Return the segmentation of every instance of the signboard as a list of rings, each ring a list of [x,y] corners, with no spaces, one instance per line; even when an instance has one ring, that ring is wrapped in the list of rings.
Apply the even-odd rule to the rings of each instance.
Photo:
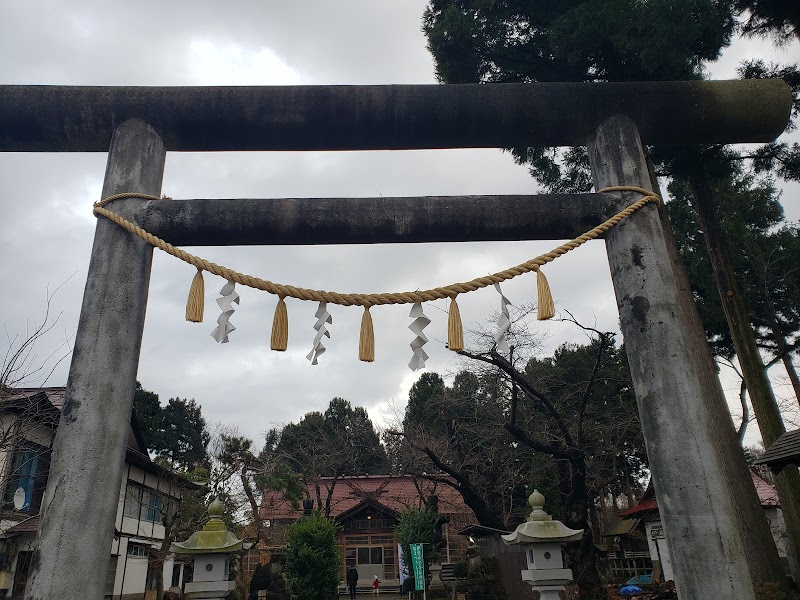
[[[423,561],[423,548],[422,544],[410,544],[410,548],[412,560],[412,564],[415,578],[415,590],[419,591],[424,590],[425,586],[424,559]]]

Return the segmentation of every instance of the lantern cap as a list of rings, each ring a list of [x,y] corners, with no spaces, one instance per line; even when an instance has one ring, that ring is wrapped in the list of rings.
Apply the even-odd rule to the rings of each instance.
[[[505,543],[510,545],[523,543],[560,542],[576,541],[582,538],[584,530],[572,530],[561,522],[553,519],[551,515],[544,511],[545,498],[537,489],[529,497],[529,503],[532,509],[527,520],[518,526],[512,533],[501,536]]]
[[[238,539],[232,532],[228,531],[222,519],[224,512],[224,504],[216,498],[208,506],[209,519],[200,531],[196,531],[186,540],[182,542],[173,542],[169,551],[179,554],[195,555],[200,554],[212,554],[233,553],[243,550],[243,541]]]

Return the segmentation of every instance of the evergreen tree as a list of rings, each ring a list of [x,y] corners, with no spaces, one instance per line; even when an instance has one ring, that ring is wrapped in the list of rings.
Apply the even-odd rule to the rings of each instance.
[[[747,16],[743,26],[744,35],[765,36],[770,36],[779,44],[788,44],[794,38],[800,39],[800,4],[794,0],[736,0],[736,7],[739,11],[744,12]]]
[[[207,467],[208,457],[207,448],[210,438],[200,406],[194,399],[171,398],[166,406],[161,407],[158,394],[147,390],[137,381],[134,396],[134,410],[146,448],[159,459],[168,463],[171,467],[187,471],[191,471],[199,467]]]
[[[136,381],[134,396],[134,412],[144,442],[148,450],[154,449],[161,444],[161,440],[159,439],[163,432],[163,417],[158,394],[151,391],[145,390],[140,382]]]
[[[324,518],[319,512],[314,512],[310,516],[302,518],[288,529],[288,537],[285,572],[292,598],[300,600],[336,600],[338,596],[338,588],[341,571],[341,564],[336,525],[329,519]]]
[[[445,394],[445,383],[439,374],[432,372],[426,372],[412,385],[405,414],[405,421],[416,423],[420,425],[432,424],[438,421],[439,414],[437,406],[441,404]]]
[[[206,429],[206,422],[202,415],[201,408],[194,399],[171,398],[163,409],[163,438],[156,452],[158,457],[169,462],[172,466],[190,469],[204,464],[208,459],[207,448],[211,436]]]
[[[791,379],[796,398],[800,398],[800,383],[793,360],[800,341],[800,230],[796,225],[786,222],[777,190],[771,182],[756,181],[752,175],[737,173],[734,177],[715,181],[715,195],[720,198],[719,215],[721,226],[728,239],[736,240],[736,251],[731,256],[744,301],[760,347],[773,357],[771,363],[782,362]],[[689,271],[695,297],[714,353],[730,360],[734,358],[735,350],[719,296],[716,292],[712,268],[704,243],[698,217],[690,202],[691,192],[683,181],[675,180],[669,185],[671,199],[668,205],[680,251]]]
[[[384,448],[365,409],[361,407],[353,408],[348,401],[341,398],[333,398],[324,414],[317,411],[308,412],[297,424],[287,424],[280,433],[280,438],[275,444],[275,451],[289,468],[302,477],[310,495],[316,498],[317,505],[327,517],[330,513],[330,501],[338,478],[344,476],[386,473],[389,469],[389,462]],[[326,482],[321,482],[322,477],[331,478]]]

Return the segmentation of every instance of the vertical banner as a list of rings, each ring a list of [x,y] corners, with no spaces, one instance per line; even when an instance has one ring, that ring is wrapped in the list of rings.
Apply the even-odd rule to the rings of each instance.
[[[403,584],[409,577],[409,570],[408,565],[406,562],[406,558],[403,552],[402,545],[398,544],[397,546],[398,550],[398,558],[399,576],[401,587],[402,588]]]
[[[415,590],[420,591],[425,589],[425,578],[423,554],[423,548],[422,544],[410,544],[410,548],[415,581]]]

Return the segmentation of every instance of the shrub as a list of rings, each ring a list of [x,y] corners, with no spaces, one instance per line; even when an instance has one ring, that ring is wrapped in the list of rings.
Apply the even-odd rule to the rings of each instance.
[[[468,574],[468,564],[465,559],[460,559],[454,563],[453,568],[453,573],[456,578],[461,579],[465,579]]]
[[[429,544],[434,540],[437,515],[432,512],[425,509],[412,508],[408,508],[400,515],[398,523],[395,530],[397,541],[401,545],[405,562],[409,567],[409,574],[412,574],[411,569],[411,561],[410,544]],[[427,555],[429,547],[425,549]]]
[[[289,528],[285,571],[292,597],[304,600],[334,600],[338,598],[338,587],[340,578],[341,560],[337,539],[336,525],[316,512],[301,519]]]

